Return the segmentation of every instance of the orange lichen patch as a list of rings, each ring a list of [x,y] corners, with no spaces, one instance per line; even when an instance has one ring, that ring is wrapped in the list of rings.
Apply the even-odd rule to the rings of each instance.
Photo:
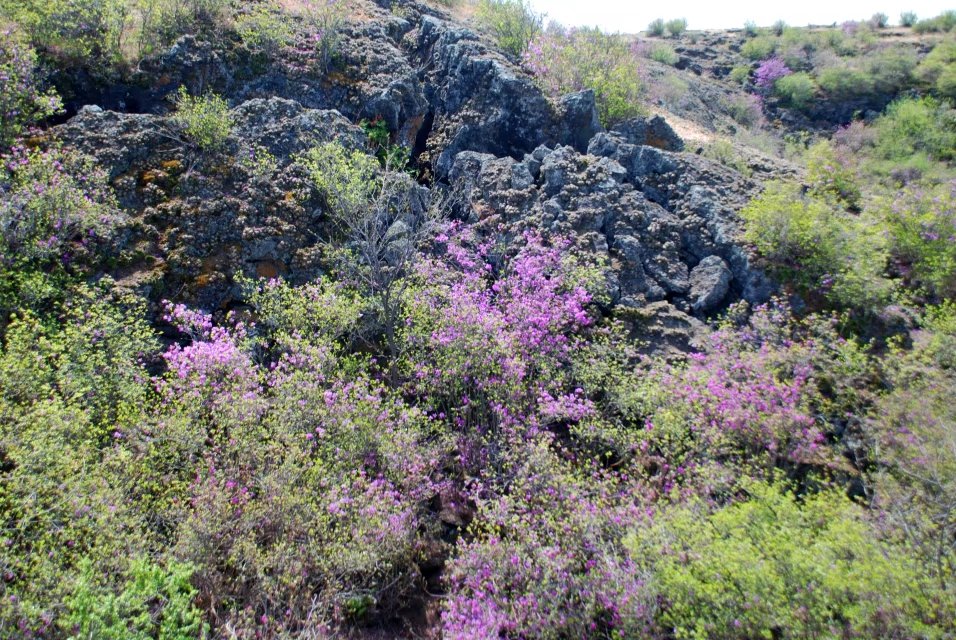
[[[46,134],[41,134],[37,135],[33,135],[23,139],[23,144],[27,147],[32,149],[40,147],[50,141],[51,136]]]
[[[413,147],[416,141],[418,133],[420,130],[424,122],[424,116],[420,115],[410,119],[408,122],[406,139],[403,141],[408,147]]]
[[[221,269],[222,265],[226,263],[227,259],[226,251],[224,250],[206,257],[202,259],[201,268],[201,273],[207,275],[213,274]]]
[[[177,159],[171,159],[173,160],[168,160],[161,163],[162,169],[170,173],[178,172],[182,170],[183,166],[181,161]]]
[[[283,202],[286,204],[291,205],[295,204],[297,200],[294,191],[286,191],[283,198]]]
[[[169,177],[167,173],[159,169],[152,169],[142,172],[139,178],[139,183],[144,186],[155,182],[163,181]]]
[[[285,264],[280,260],[275,261],[271,260],[256,261],[256,272],[258,277],[268,279],[275,279],[287,272]]]

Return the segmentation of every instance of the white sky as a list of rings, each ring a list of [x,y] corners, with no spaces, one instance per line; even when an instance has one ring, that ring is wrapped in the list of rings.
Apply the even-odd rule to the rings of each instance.
[[[781,19],[791,26],[805,26],[810,23],[824,25],[868,18],[878,11],[890,16],[890,24],[897,24],[901,11],[913,11],[921,18],[933,17],[946,10],[956,9],[956,0],[802,0],[778,3],[770,1],[725,2],[718,0],[678,0],[671,2],[651,2],[611,0],[530,0],[534,9],[547,14],[547,19],[553,19],[567,26],[598,26],[607,31],[634,33],[645,29],[650,21],[656,18],[670,19],[683,17],[687,19],[689,29],[712,29],[741,27],[749,20],[766,27]]]

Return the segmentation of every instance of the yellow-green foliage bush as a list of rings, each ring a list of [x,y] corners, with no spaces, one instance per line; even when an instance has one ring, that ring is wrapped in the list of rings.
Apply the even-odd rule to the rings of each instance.
[[[776,49],[776,43],[774,39],[768,36],[757,36],[745,42],[741,49],[741,54],[745,57],[753,61],[763,60],[772,56]]]
[[[949,32],[956,28],[956,11],[950,10],[942,13],[934,18],[922,20],[913,25],[914,32],[919,33]]]
[[[924,287],[930,292],[943,297],[956,297],[956,184],[943,184],[935,186],[911,186],[904,190],[883,198],[873,206],[884,223],[891,242],[891,250],[894,256],[905,268],[907,281]]]
[[[937,44],[933,49],[920,63],[916,71],[917,76],[928,85],[936,90],[939,95],[948,98],[956,98],[956,40],[946,40]]]
[[[602,123],[606,127],[643,113],[643,109],[640,103],[642,86],[638,74],[638,58],[626,38],[618,34],[608,34],[597,28],[566,29],[553,25],[532,42],[524,57],[524,66],[535,75],[538,84],[554,98],[575,91],[590,89],[594,90],[598,112]]]
[[[0,0],[0,18],[13,23],[24,32],[33,46],[47,54],[61,54],[72,58],[97,57],[112,60],[120,55],[121,45],[131,7],[129,0]]]
[[[542,23],[542,16],[536,13],[526,0],[479,0],[476,10],[476,20],[494,36],[499,46],[513,56],[517,57],[522,55],[532,40],[541,31]]]
[[[779,485],[749,483],[746,499],[714,509],[701,499],[669,510],[647,528],[635,528],[627,542],[634,557],[650,564],[661,600],[657,623],[680,639],[806,638],[941,637],[953,624],[938,598],[940,591],[923,573],[920,559],[905,546],[882,541],[863,508],[834,490],[798,497]]]
[[[904,161],[918,155],[924,155],[936,160],[951,160],[956,158],[956,110],[930,98],[905,98],[892,103],[876,122],[877,136],[875,154],[882,159]]]
[[[212,153],[220,151],[226,146],[232,131],[233,121],[228,105],[224,99],[214,94],[199,96],[191,95],[181,86],[176,96],[176,109],[172,117],[173,122],[180,128],[189,141],[203,151]]]
[[[784,100],[787,105],[797,109],[804,109],[810,106],[817,91],[817,86],[810,75],[804,72],[799,72],[788,75],[777,80],[774,85],[774,93]]]
[[[887,532],[909,542],[923,553],[929,573],[945,593],[940,602],[951,610],[956,606],[956,543],[956,500],[956,413],[952,399],[956,389],[956,305],[949,301],[939,306],[926,308],[919,331],[914,333],[914,348],[908,351],[900,348],[892,349],[893,366],[887,369],[887,391],[875,404],[868,417],[868,425],[879,463],[874,480],[876,506],[885,519],[884,526]]]
[[[866,308],[885,300],[890,290],[890,284],[883,275],[887,258],[884,238],[875,224],[865,218],[847,212],[838,204],[823,196],[802,193],[799,184],[774,183],[740,212],[746,223],[745,239],[752,243],[774,273],[783,280],[793,284],[801,294],[810,299],[824,298],[848,307]]]
[[[869,73],[845,67],[831,67],[822,70],[817,76],[817,81],[820,87],[831,97],[837,100],[846,100],[871,94],[875,87],[875,80]]]

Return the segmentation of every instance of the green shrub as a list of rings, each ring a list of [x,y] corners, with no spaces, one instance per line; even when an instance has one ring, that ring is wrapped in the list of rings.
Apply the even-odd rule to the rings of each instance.
[[[750,80],[751,72],[751,67],[743,65],[737,65],[730,71],[729,78],[734,82],[743,85],[747,84]]]
[[[956,28],[956,10],[949,10],[933,18],[922,20],[913,25],[914,32],[921,34],[939,32],[948,32]]]
[[[771,27],[771,31],[774,35],[779,37],[783,35],[788,28],[786,22],[782,20],[777,20]]]
[[[914,12],[903,12],[900,16],[900,22],[901,26],[906,27],[912,27],[916,24],[918,20],[918,15]]]
[[[814,193],[835,198],[840,203],[847,207],[854,208],[858,206],[862,193],[855,173],[848,165],[849,163],[839,156],[829,141],[824,140],[817,143],[808,148],[805,157],[807,168],[807,179]]]
[[[479,23],[493,35],[500,47],[505,51],[516,58],[521,56],[527,48],[529,44],[541,30],[543,19],[541,15],[536,13],[526,0],[479,0],[476,11],[476,17]]]
[[[762,123],[764,119],[762,102],[760,98],[752,94],[744,94],[746,95],[732,97],[721,101],[721,108],[738,123],[747,127],[755,126]]]
[[[638,59],[628,40],[619,34],[608,34],[597,28],[582,28],[567,30],[554,25],[535,39],[524,58],[524,65],[535,76],[538,83],[547,93],[556,98],[573,91],[588,88],[594,91],[599,117],[605,127],[643,113],[641,102],[641,84],[638,74]]]
[[[823,298],[838,306],[867,309],[885,300],[891,291],[890,283],[883,275],[887,258],[884,239],[872,223],[865,219],[848,213],[825,198],[802,193],[798,184],[772,183],[763,193],[748,204],[740,213],[746,224],[744,238],[753,245],[768,263],[769,269],[811,301]]]
[[[347,0],[326,0],[322,2],[306,2],[294,15],[298,16],[306,30],[305,37],[313,42],[315,53],[314,63],[322,73],[327,73],[332,67],[335,61],[342,36],[342,30],[350,10]]]
[[[664,36],[666,27],[663,19],[658,18],[649,23],[647,31],[650,35],[660,37]]]
[[[422,211],[412,177],[406,173],[392,169],[380,170],[379,160],[358,150],[349,151],[337,143],[326,143],[309,150],[298,159],[298,163],[305,169],[317,191],[325,201],[334,230],[346,247],[330,247],[343,280],[360,291],[370,301],[370,313],[377,321],[391,357],[388,364],[395,366],[399,345],[396,333],[403,293],[409,285],[408,276],[422,243],[429,239],[442,213],[437,205]]]
[[[947,98],[956,97],[954,90],[953,83],[956,76],[956,40],[946,40],[937,44],[933,49],[920,63],[916,71],[917,77],[930,86],[935,88],[940,95]]]
[[[956,296],[956,221],[956,185],[945,184],[934,187],[911,187],[878,203],[878,213],[885,222],[891,241],[892,254],[903,264],[907,266],[907,279],[916,284],[926,287],[928,291],[938,296],[951,298]]]
[[[132,295],[118,293],[104,280],[94,287],[85,285],[65,293],[66,302],[57,309],[62,313],[54,321],[21,311],[8,328],[0,355],[0,445],[4,462],[0,508],[5,543],[0,548],[0,561],[7,576],[0,587],[0,635],[6,635],[14,625],[23,625],[10,637],[43,636],[38,627],[58,627],[70,596],[74,576],[82,564],[90,564],[107,585],[126,570],[127,558],[143,553],[151,538],[141,513],[127,497],[130,467],[123,463],[119,473],[106,452],[144,422],[145,414],[155,401],[144,364],[155,355],[159,345],[144,318],[144,302]]]
[[[871,94],[875,87],[875,79],[868,73],[844,67],[832,67],[822,70],[817,77],[817,81],[822,89],[831,97],[837,100],[848,100]]]
[[[751,21],[746,21],[743,27],[743,32],[746,37],[751,38],[755,37],[759,34],[759,30],[755,22]]]
[[[114,236],[125,222],[108,182],[108,177],[90,158],[74,152],[29,150],[15,145],[0,167],[0,181],[5,187],[0,193],[0,326],[10,312],[19,308],[46,311],[50,302],[60,299],[68,281],[88,274],[112,247]]]
[[[956,111],[949,107],[931,98],[903,98],[889,105],[883,115],[875,121],[876,135],[876,145],[875,154],[882,159],[905,161],[922,154],[936,160],[950,160],[956,157]]]
[[[653,46],[648,57],[657,62],[671,66],[675,65],[679,60],[679,56],[671,46],[664,43],[660,43]]]
[[[14,23],[26,34],[32,46],[44,54],[62,56],[74,59],[97,58],[112,62],[120,56],[121,44],[130,8],[126,0],[0,0],[0,20]]]
[[[282,10],[280,6],[267,3],[253,5],[235,19],[235,28],[244,45],[253,51],[259,51],[269,54],[274,54],[278,49],[291,43],[295,36],[295,28],[290,15]]]
[[[717,139],[703,147],[702,156],[708,158],[733,169],[744,175],[750,175],[752,171],[745,160],[728,140]]]
[[[939,95],[950,100],[956,100],[956,64],[945,69],[936,80],[936,90]]]
[[[801,72],[788,75],[777,80],[774,85],[774,93],[784,100],[787,105],[797,109],[803,110],[810,106],[817,90],[817,86],[809,74]]]
[[[189,583],[194,570],[192,566],[172,561],[165,568],[141,557],[131,561],[128,578],[117,593],[101,585],[102,578],[88,561],[82,564],[79,577],[64,605],[67,610],[63,626],[71,631],[76,640],[95,637],[105,640],[191,640],[205,637],[207,630],[201,619],[201,612],[193,603],[198,591]]]
[[[227,102],[218,95],[191,96],[184,87],[180,87],[176,97],[176,109],[172,117],[173,122],[182,130],[186,137],[202,151],[214,153],[224,149],[232,132],[233,122]]]
[[[358,150],[348,150],[338,143],[330,142],[313,148],[302,157],[301,161],[308,171],[314,184],[336,215],[345,218],[356,214],[374,199],[381,185],[379,177],[379,164],[376,158]]]
[[[673,37],[678,37],[686,31],[687,27],[687,20],[683,18],[668,20],[665,26],[668,33]]]
[[[371,149],[379,160],[383,168],[395,170],[401,170],[405,168],[409,159],[409,150],[404,146],[391,143],[391,135],[387,123],[384,119],[378,118],[372,121],[363,120],[359,123],[365,132]]]
[[[875,506],[884,517],[883,527],[889,534],[898,536],[921,552],[928,573],[947,594],[939,599],[942,611],[956,607],[956,583],[952,582],[956,571],[956,501],[956,413],[952,399],[956,388],[956,307],[952,301],[926,309],[918,331],[913,333],[914,343],[912,351],[894,347],[890,355],[893,365],[886,372],[887,392],[879,398],[867,416],[867,429],[874,441],[875,457],[880,463],[874,475]],[[943,612],[943,620],[953,620]]]
[[[770,58],[776,50],[777,44],[773,38],[766,36],[758,36],[745,42],[741,48],[741,55],[748,59],[753,61],[764,60]]]
[[[866,73],[872,77],[874,92],[894,95],[912,86],[912,76],[917,64],[916,54],[911,50],[901,47],[891,47],[867,56],[864,61]]]
[[[921,560],[905,546],[883,542],[867,520],[865,510],[834,490],[798,498],[781,486],[749,483],[747,499],[712,511],[702,499],[666,512],[649,527],[634,530],[627,542],[634,557],[649,562],[663,604],[656,618],[661,628],[674,632],[678,639],[733,638],[806,638],[939,637],[952,622],[941,618],[934,597],[940,591],[924,577]]]

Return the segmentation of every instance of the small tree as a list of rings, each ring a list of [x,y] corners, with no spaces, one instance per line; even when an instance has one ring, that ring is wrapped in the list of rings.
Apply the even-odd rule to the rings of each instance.
[[[648,28],[648,33],[653,36],[662,37],[665,33],[665,23],[663,19],[658,18],[649,23]]]
[[[903,12],[900,17],[900,22],[901,26],[908,27],[912,27],[918,22],[918,17],[916,13],[911,11]]]
[[[669,34],[673,37],[678,37],[686,31],[687,27],[687,20],[683,18],[670,20],[666,24],[666,28]]]
[[[173,122],[178,126],[186,137],[202,151],[213,153],[223,149],[232,131],[233,121],[228,105],[222,97],[214,94],[199,96],[191,96],[184,87],[180,87],[176,96],[176,110],[172,117]]]
[[[387,166],[382,171],[377,158],[358,150],[348,150],[335,141],[317,146],[305,153],[298,161],[304,166],[326,205],[335,230],[345,242],[345,248],[331,247],[332,255],[348,279],[371,300],[391,358],[390,370],[393,374],[399,349],[396,331],[404,292],[408,284],[406,278],[422,244],[433,235],[442,215],[439,203],[430,203],[408,174]]]
[[[887,27],[889,23],[889,18],[887,14],[880,12],[873,14],[869,21],[870,26],[875,29],[882,29]]]

